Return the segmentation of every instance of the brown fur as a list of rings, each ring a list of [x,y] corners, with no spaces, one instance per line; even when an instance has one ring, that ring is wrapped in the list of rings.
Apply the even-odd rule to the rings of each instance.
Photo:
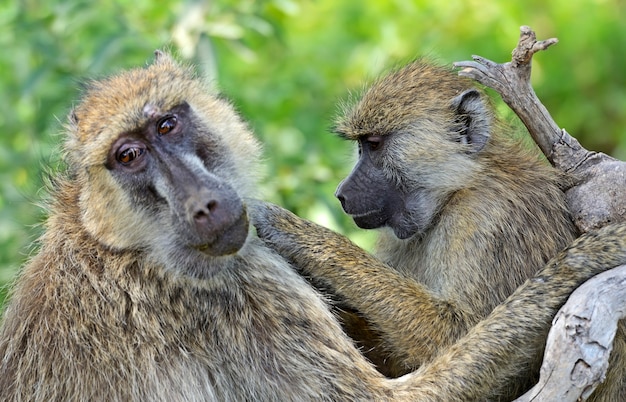
[[[267,225],[278,225],[279,229],[263,228],[272,237],[274,231],[290,231],[298,239],[284,245],[272,240],[277,251],[295,263],[312,282],[338,297],[341,315],[347,331],[362,347],[365,353],[385,375],[397,376],[420,367],[444,351],[488,315],[526,280],[534,275],[548,260],[574,239],[577,233],[570,219],[559,184],[562,178],[535,153],[507,137],[486,100],[471,103],[480,112],[472,117],[479,135],[483,130],[488,142],[477,153],[459,138],[457,124],[462,118],[452,106],[455,98],[472,88],[471,82],[444,68],[417,61],[377,81],[353,107],[346,107],[336,126],[338,134],[365,147],[370,136],[383,137],[383,143],[372,158],[388,180],[399,188],[417,189],[426,188],[432,201],[425,210],[432,210],[422,231],[407,239],[399,239],[390,228],[383,229],[379,238],[376,256],[403,275],[419,282],[413,292],[418,295],[410,317],[394,310],[395,304],[380,303],[386,291],[401,299],[411,297],[396,289],[382,289],[367,279],[369,261],[338,248],[338,236],[324,231],[323,252],[310,251],[313,236],[322,228],[308,227],[300,232],[278,218]],[[609,381],[595,392],[594,400],[620,400],[626,396],[622,380],[626,374],[624,338],[620,336],[615,344]],[[537,378],[541,354],[536,352],[534,358],[519,365],[518,382],[511,385],[504,398],[511,398],[534,383]],[[381,197],[380,189],[373,188],[361,194],[362,199]],[[530,319],[536,312],[529,308],[524,314]]]
[[[569,295],[591,271],[597,272],[623,264],[626,257],[626,224],[622,223],[584,234],[561,252],[533,277],[521,286],[486,318],[475,325],[455,343],[438,351],[432,360],[421,366],[417,371],[402,377],[417,375],[420,391],[415,401],[489,400],[507,401],[522,391],[520,384],[529,383],[529,368],[542,354],[549,328],[556,312]],[[331,292],[354,305],[385,335],[392,332],[416,334],[401,347],[403,355],[412,356],[423,350],[424,341],[411,342],[433,329],[422,326],[421,313],[433,307],[430,292],[412,278],[396,271],[375,257],[365,252],[346,238],[325,228],[300,218],[281,208],[270,204],[254,205],[253,221],[261,238],[296,266],[302,272]],[[603,386],[610,395],[621,396],[623,382],[619,365],[615,371],[612,367]],[[611,358],[611,364],[619,364],[623,355],[621,351]],[[614,353],[622,347],[622,340],[615,338]]]
[[[258,162],[258,144],[228,103],[214,96],[187,70],[162,54],[155,64],[91,84],[71,118],[65,145],[68,168],[54,177],[49,214],[37,254],[23,267],[4,313],[0,333],[0,400],[4,401],[253,400],[378,400],[451,400],[484,399],[510,374],[510,363],[500,357],[518,352],[517,336],[523,340],[549,325],[550,318],[569,292],[590,276],[626,259],[625,226],[589,236],[546,268],[550,278],[529,283],[502,310],[505,316],[486,321],[487,327],[505,325],[519,310],[533,304],[537,292],[550,292],[554,297],[537,307],[536,320],[497,333],[498,339],[507,335],[509,342],[498,341],[492,349],[494,328],[472,334],[460,347],[420,371],[395,380],[385,379],[367,362],[344,333],[322,296],[293,271],[287,263],[250,233],[237,251],[211,256],[184,241],[190,228],[178,210],[171,210],[180,192],[188,191],[179,180],[169,189],[167,179],[178,173],[170,166],[155,165],[157,149],[164,149],[172,162],[192,168],[186,174],[221,179],[218,190],[232,186],[240,197],[254,194],[254,172]],[[129,139],[147,143],[151,164],[126,175],[110,155],[120,141]],[[376,273],[365,272],[363,279],[400,293],[389,300],[391,312],[400,312],[416,285],[398,279],[396,273],[381,264]],[[192,126],[176,141],[149,137],[155,123],[183,101],[190,105],[186,122]],[[215,242],[234,242],[227,229],[205,245],[209,250]],[[606,250],[590,261],[584,256],[601,242]],[[470,370],[476,364],[498,374],[487,378]],[[411,324],[415,309],[398,319],[399,325]],[[346,246],[352,260],[358,250]],[[146,177],[144,169],[151,169],[155,177]]]

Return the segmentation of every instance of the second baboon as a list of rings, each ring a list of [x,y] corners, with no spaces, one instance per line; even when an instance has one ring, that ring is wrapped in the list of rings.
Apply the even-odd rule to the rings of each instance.
[[[397,376],[420,367],[442,352],[479,322],[577,235],[569,215],[559,183],[563,178],[534,152],[519,141],[512,140],[495,117],[489,101],[468,79],[459,77],[451,70],[418,60],[375,82],[352,107],[346,107],[334,128],[339,135],[358,144],[359,158],[353,170],[335,192],[345,210],[362,229],[382,228],[375,255],[404,276],[420,282],[414,294],[418,296],[411,325],[398,325],[410,321],[390,305],[378,302],[383,291],[375,283],[364,281],[371,260],[358,260],[335,245],[344,243],[337,235],[314,226],[298,227],[287,216],[275,211],[258,225],[259,232],[279,253],[289,259],[316,285],[335,296],[347,331],[385,375]],[[606,383],[595,392],[597,400],[621,400],[625,398],[626,346],[622,325],[612,355],[612,365]],[[521,366],[518,385],[506,391],[505,397],[513,397],[536,381],[541,353],[527,366]],[[531,319],[535,312],[530,308],[523,318]]]
[[[552,316],[572,290],[591,275],[626,261],[626,225],[586,236],[548,265],[537,279],[526,284],[477,328],[428,367],[394,380],[386,379],[364,358],[343,331],[323,297],[249,230],[249,213],[259,161],[259,145],[230,105],[222,98],[214,95],[188,70],[161,53],[154,64],[91,83],[70,118],[64,154],[68,169],[52,178],[49,214],[38,251],[22,270],[10,296],[0,330],[0,400],[5,401],[247,401],[483,400],[492,397],[500,384],[509,382],[519,366],[527,364],[526,352],[538,349],[537,334],[548,327]],[[404,280],[388,266],[373,263],[359,282],[395,289],[385,294],[390,308],[396,313],[407,309],[397,327],[412,326],[417,284]],[[358,248],[346,246],[350,259],[370,258]],[[603,245],[604,250],[590,259],[586,255]],[[525,310],[534,310],[533,321],[524,316]]]

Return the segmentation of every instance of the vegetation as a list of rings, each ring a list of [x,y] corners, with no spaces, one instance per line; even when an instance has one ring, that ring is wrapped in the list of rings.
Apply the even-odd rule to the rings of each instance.
[[[11,0],[0,3],[0,44],[4,50],[0,60],[0,125],[4,134],[0,138],[0,285],[9,281],[27,257],[41,229],[34,225],[45,217],[37,203],[43,198],[44,166],[58,166],[59,137],[67,111],[79,95],[80,82],[151,61],[153,49],[166,47],[182,59],[198,64],[201,73],[213,78],[218,89],[230,97],[266,145],[267,171],[262,196],[306,217],[347,234],[368,248],[373,237],[355,228],[333,197],[334,187],[351,170],[353,147],[328,133],[338,105],[383,71],[423,55],[443,63],[469,59],[473,53],[504,62],[517,42],[519,25],[530,25],[541,39],[557,36],[561,43],[534,58],[533,82],[537,93],[557,121],[589,149],[598,150],[626,160],[626,54],[623,50],[626,28],[623,21],[626,5],[620,0],[543,1],[533,0],[522,2],[459,0],[440,2],[420,0],[362,1],[307,0],[171,1],[165,6],[160,2],[146,0],[68,1]],[[494,98],[503,113],[511,114]]]

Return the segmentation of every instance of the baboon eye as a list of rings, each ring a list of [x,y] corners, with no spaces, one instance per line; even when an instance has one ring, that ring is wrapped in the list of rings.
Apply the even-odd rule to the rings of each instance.
[[[177,117],[175,116],[169,116],[160,120],[157,124],[157,130],[159,134],[159,135],[163,135],[167,134],[173,130],[176,126],[177,122]]]
[[[369,136],[364,139],[364,143],[368,146],[370,151],[375,151],[380,148],[383,142],[383,138],[382,136],[372,135],[374,136]]]
[[[128,165],[136,159],[143,155],[145,151],[145,148],[138,146],[134,144],[129,144],[121,147],[118,151],[117,158],[118,162],[124,165]]]

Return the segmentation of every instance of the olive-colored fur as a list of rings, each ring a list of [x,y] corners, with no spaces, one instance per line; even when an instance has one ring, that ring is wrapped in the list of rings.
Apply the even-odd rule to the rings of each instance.
[[[505,326],[494,345],[494,328],[469,334],[458,347],[428,367],[398,379],[387,380],[358,352],[323,299],[288,263],[247,230],[253,205],[244,198],[253,195],[260,148],[248,129],[226,101],[214,95],[192,73],[161,53],[154,64],[91,83],[70,118],[65,145],[66,170],[53,176],[48,216],[37,252],[22,269],[13,288],[0,326],[0,401],[245,401],[463,400],[488,398],[510,371],[500,357],[518,353],[519,342],[537,333],[537,327],[548,328],[550,319],[567,294],[583,280],[626,259],[625,227],[619,227],[586,238],[546,268],[547,279],[530,282],[502,310],[505,314],[486,321],[485,325]],[[378,274],[366,274],[364,279],[410,296],[412,284],[394,279],[395,271],[381,266]],[[537,292],[551,293],[554,297],[537,307],[536,319],[517,328],[506,322],[533,304]],[[476,363],[502,375],[488,377],[471,369]],[[602,243],[607,253],[585,257]],[[391,311],[401,311],[405,296],[389,303],[399,303]]]
[[[270,243],[280,254],[288,258],[316,285],[334,295],[346,330],[384,375],[398,376],[430,362],[486,317],[523,283],[577,236],[558,183],[564,180],[536,151],[515,140],[497,120],[487,98],[467,79],[458,77],[453,71],[419,60],[376,81],[354,105],[345,107],[335,126],[338,135],[359,143],[359,160],[352,173],[338,188],[337,195],[346,210],[362,228],[382,227],[375,254],[381,261],[394,268],[402,276],[417,282],[411,297],[394,288],[382,288],[367,279],[371,260],[362,258],[359,251],[349,252],[337,245],[344,243],[336,235],[313,226],[291,228],[287,219],[268,220],[260,232],[275,237]],[[615,345],[607,381],[594,393],[595,400],[620,400],[626,398],[626,343],[622,324]],[[504,399],[513,397],[536,381],[542,354],[539,343],[529,350],[534,358],[519,364],[517,383],[511,383]],[[380,301],[398,297],[415,308],[395,312],[396,304]],[[281,244],[275,232],[293,232],[289,242]],[[537,313],[530,307],[519,320],[531,319]],[[538,300],[549,298],[551,294],[540,294]]]

